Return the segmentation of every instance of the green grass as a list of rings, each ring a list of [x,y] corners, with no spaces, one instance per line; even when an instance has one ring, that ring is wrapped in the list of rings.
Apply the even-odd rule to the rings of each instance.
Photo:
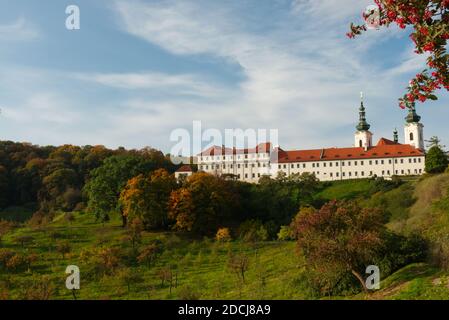
[[[188,290],[194,292],[202,299],[259,299],[300,299],[305,297],[298,288],[297,280],[301,273],[301,261],[296,253],[294,242],[267,242],[251,245],[238,242],[220,243],[210,240],[195,240],[169,233],[144,233],[141,246],[156,238],[161,239],[168,248],[164,252],[155,265],[150,268],[140,265],[132,267],[144,276],[142,282],[132,286],[129,293],[125,284],[119,282],[115,276],[102,276],[92,279],[83,277],[83,263],[80,259],[80,254],[83,250],[104,247],[112,247],[121,248],[126,253],[130,246],[121,240],[124,234],[119,221],[112,221],[104,225],[95,222],[93,218],[86,214],[75,213],[75,222],[70,224],[60,216],[55,217],[55,221],[45,228],[36,230],[26,227],[18,229],[4,237],[2,247],[25,253],[37,253],[39,258],[30,271],[14,273],[0,273],[0,282],[11,279],[13,283],[9,298],[20,299],[30,281],[39,281],[44,275],[49,277],[55,289],[53,299],[72,299],[71,292],[65,289],[65,267],[72,264],[79,265],[81,273],[81,289],[78,294],[81,299],[176,299],[182,297],[182,292]],[[237,282],[237,277],[227,268],[228,252],[243,252],[249,256],[249,269],[245,276],[245,283]],[[178,287],[172,289],[171,294],[168,286],[162,286],[157,271],[168,266],[174,267],[178,274]],[[69,241],[73,251],[64,258],[54,250],[57,241]],[[34,242],[22,248],[14,239],[21,235],[33,236]],[[56,233],[61,237],[55,241],[49,236]]]
[[[140,265],[131,259],[132,253],[129,242],[124,240],[125,230],[120,226],[121,222],[116,218],[105,224],[96,222],[93,216],[77,212],[73,222],[66,221],[63,214],[56,215],[52,223],[42,228],[34,229],[25,225],[4,236],[0,247],[28,254],[33,253],[38,255],[38,259],[29,270],[16,273],[0,271],[0,289],[9,285],[9,299],[20,299],[24,297],[24,293],[30,286],[41,282],[44,277],[48,277],[54,290],[51,299],[72,299],[71,292],[65,288],[65,268],[72,264],[79,265],[81,273],[81,290],[77,293],[80,299],[181,299],[189,293],[201,299],[309,299],[307,290],[302,282],[304,270],[303,261],[296,251],[296,243],[275,241],[251,244],[234,241],[227,243],[219,243],[210,239],[193,239],[184,234],[169,232],[144,232],[141,247],[156,239],[164,242],[165,250],[152,267]],[[362,198],[367,205],[376,205],[385,207],[391,214],[389,227],[397,231],[418,231],[430,240],[443,239],[449,234],[449,216],[447,209],[449,174],[424,177],[419,181],[405,183],[398,188],[385,192],[378,192],[367,200],[365,196],[372,186],[370,180],[345,181],[332,183],[317,195],[322,199],[345,199]],[[424,263],[409,265],[383,280],[379,291],[369,294],[360,294],[348,297],[327,297],[338,299],[449,299],[449,273]],[[144,278],[129,289],[116,276],[119,269],[109,275],[90,276],[89,267],[81,258],[82,251],[113,247],[123,252],[120,269],[131,267]],[[226,266],[230,252],[246,254],[249,258],[249,268],[245,275],[245,283],[241,282]],[[166,284],[162,285],[159,276],[159,270],[170,266],[177,273],[178,285],[171,290]],[[72,251],[63,258],[56,250],[56,244],[63,241],[71,243]],[[15,238],[26,235],[33,237],[34,241],[22,248]]]
[[[359,179],[357,180],[344,180],[340,181],[330,182],[328,187],[327,187],[319,193],[317,194],[316,198],[326,200],[337,200],[352,199],[360,197],[366,195],[372,187],[372,182],[368,179]]]

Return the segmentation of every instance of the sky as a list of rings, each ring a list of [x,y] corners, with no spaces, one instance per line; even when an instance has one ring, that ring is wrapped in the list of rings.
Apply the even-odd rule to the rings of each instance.
[[[174,147],[169,135],[176,129],[192,130],[193,121],[201,121],[202,129],[278,129],[278,143],[285,149],[296,149],[352,146],[360,99],[360,91],[364,91],[367,116],[376,142],[380,137],[392,138],[394,128],[398,128],[402,142],[405,111],[398,107],[397,99],[404,93],[410,78],[424,67],[425,56],[415,54],[408,35],[410,31],[396,28],[373,30],[354,40],[345,37],[350,22],[362,23],[361,13],[372,1],[354,0],[184,0],[177,1],[146,0],[0,0],[0,139],[25,142],[41,145],[103,145],[110,147],[142,148],[149,146],[168,152]],[[422,117],[426,139],[436,135],[448,146],[449,95],[441,90],[438,101],[418,105],[417,110]],[[66,8],[76,4],[80,10],[80,30],[66,29]]]

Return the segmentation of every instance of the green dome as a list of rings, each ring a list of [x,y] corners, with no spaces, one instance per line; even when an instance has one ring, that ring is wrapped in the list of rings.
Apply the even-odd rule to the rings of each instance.
[[[421,117],[416,113],[415,107],[413,104],[410,108],[409,106],[409,112],[405,119],[407,123],[416,123],[420,121]]]
[[[359,109],[359,122],[356,128],[359,131],[365,131],[369,130],[370,126],[367,122],[366,119],[366,114],[363,102],[361,102],[361,105]]]

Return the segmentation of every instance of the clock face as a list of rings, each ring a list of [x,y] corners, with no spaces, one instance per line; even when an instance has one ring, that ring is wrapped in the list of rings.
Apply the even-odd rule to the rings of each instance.
[[[379,29],[380,25],[380,15],[379,8],[375,5],[369,5],[364,11],[362,15],[365,21],[366,27],[369,29]]]

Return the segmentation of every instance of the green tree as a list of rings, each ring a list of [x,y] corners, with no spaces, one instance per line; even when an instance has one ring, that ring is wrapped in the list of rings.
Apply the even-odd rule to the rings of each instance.
[[[384,245],[383,234],[385,230],[383,212],[377,209],[363,208],[352,202],[332,201],[323,206],[320,210],[313,210],[306,208],[300,211],[294,223],[299,248],[305,257],[307,267],[311,273],[317,275],[322,288],[331,288],[348,274],[352,274],[360,283],[363,289],[367,289],[362,274],[367,266],[373,263]]]
[[[445,171],[448,166],[448,157],[446,153],[437,145],[433,145],[429,150],[426,155],[425,164],[425,171],[429,173],[441,173]]]
[[[120,194],[129,179],[138,175],[149,171],[148,165],[142,157],[131,155],[118,155],[107,158],[102,165],[91,172],[90,178],[86,184],[84,189],[88,198],[88,209],[96,215],[97,219],[104,221],[109,218],[110,213],[119,213],[122,218],[122,223],[125,227],[127,223],[127,216],[125,215],[119,202]]]

